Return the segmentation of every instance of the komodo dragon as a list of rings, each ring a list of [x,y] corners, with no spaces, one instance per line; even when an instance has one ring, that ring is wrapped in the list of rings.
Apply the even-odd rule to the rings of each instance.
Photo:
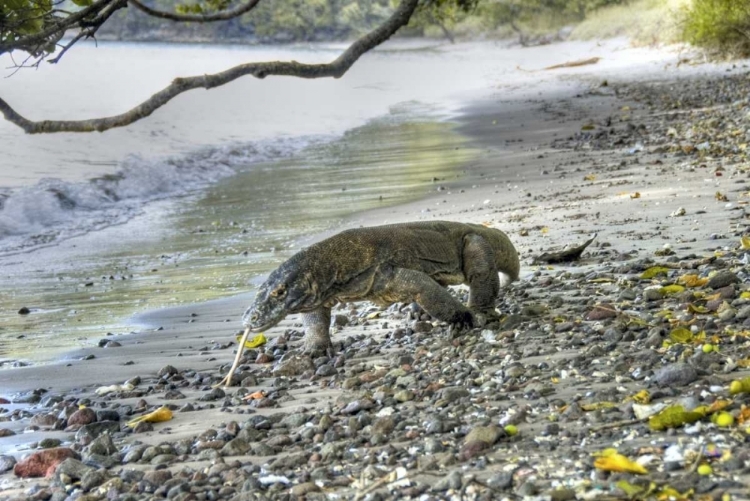
[[[300,251],[278,267],[260,288],[254,302],[242,316],[246,329],[234,363],[239,364],[240,353],[249,332],[261,331],[273,327],[289,314],[301,313],[306,332],[303,351],[310,354],[332,349],[329,332],[332,306],[341,303],[366,300],[385,306],[398,302],[416,302],[425,311],[437,319],[464,327],[481,325],[481,316],[496,317],[495,301],[500,289],[499,271],[503,273],[512,281],[518,279],[520,266],[517,251],[504,232],[479,225],[453,222],[436,221],[386,225],[346,230]],[[468,283],[470,291],[468,308],[450,294],[444,286]],[[236,364],[224,380],[228,386]]]

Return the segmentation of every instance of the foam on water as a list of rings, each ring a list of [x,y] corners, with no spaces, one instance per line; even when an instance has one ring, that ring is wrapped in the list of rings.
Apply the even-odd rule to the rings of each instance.
[[[28,251],[85,233],[128,221],[140,213],[145,203],[171,197],[179,197],[206,187],[258,163],[290,156],[310,145],[323,140],[321,136],[309,136],[301,138],[281,138],[262,142],[206,147],[187,155],[153,159],[132,155],[123,160],[117,172],[83,182],[69,182],[54,178],[43,178],[35,185],[14,190],[0,190],[0,256]]]

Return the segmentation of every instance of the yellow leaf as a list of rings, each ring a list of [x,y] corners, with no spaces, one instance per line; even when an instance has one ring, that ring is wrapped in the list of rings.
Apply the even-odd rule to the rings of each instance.
[[[750,299],[750,291],[745,291],[740,294],[740,298],[745,299]]]
[[[693,333],[688,329],[684,327],[678,327],[670,332],[669,337],[673,342],[680,343],[688,343],[693,341]]]
[[[701,278],[696,274],[687,274],[678,278],[677,282],[684,285],[688,287],[699,287],[704,285],[708,283],[709,278]]]
[[[659,275],[666,275],[670,271],[669,268],[659,266],[655,266],[647,269],[642,273],[641,278],[644,279],[651,279]]]
[[[593,181],[596,179],[596,175],[592,174],[591,174],[584,176],[583,180],[586,181]]]
[[[659,291],[664,295],[670,295],[677,294],[684,291],[685,287],[680,285],[674,284],[666,286],[660,288]]]
[[[631,400],[637,403],[642,404],[649,404],[651,397],[648,391],[644,389],[640,391],[634,395],[628,398],[627,400]]]
[[[704,314],[709,313],[709,311],[706,307],[702,306],[697,306],[692,304],[688,304],[687,309],[688,312],[698,314]]]
[[[245,341],[244,348],[251,349],[256,348],[263,345],[267,343],[267,340],[263,333],[259,333],[258,335],[249,340]],[[239,343],[244,335],[240,334],[235,337]]]
[[[649,426],[652,430],[659,431],[671,428],[676,428],[686,424],[690,424],[701,419],[706,414],[697,409],[692,411],[686,411],[682,405],[673,405],[663,410],[657,414],[649,418]]]
[[[545,226],[546,227],[541,228],[541,230],[540,230],[542,234],[547,234],[549,232],[549,228]]]
[[[718,191],[715,194],[715,199],[718,201],[724,202],[728,202],[729,200],[727,196]]]
[[[597,458],[594,463],[595,468],[606,471],[619,472],[626,472],[640,474],[645,474],[649,472],[641,465],[620,454],[615,453],[607,456]]]
[[[138,423],[143,422],[160,422],[167,421],[173,418],[172,411],[168,407],[164,406],[150,413],[133,419],[126,424],[130,427],[135,427]]]
[[[630,198],[633,199],[637,199],[641,198],[641,196],[640,192],[635,192],[631,194],[630,193]]]
[[[634,498],[638,497],[644,493],[645,487],[638,486],[630,483],[624,480],[622,480],[616,483],[616,487],[622,491],[630,498]]]

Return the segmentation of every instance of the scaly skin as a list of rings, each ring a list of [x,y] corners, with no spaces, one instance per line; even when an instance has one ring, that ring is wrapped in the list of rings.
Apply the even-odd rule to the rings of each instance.
[[[517,251],[503,231],[472,224],[436,221],[397,224],[348,230],[321,241],[294,255],[275,270],[261,287],[252,306],[243,315],[243,324],[253,331],[261,331],[274,326],[289,314],[300,313],[306,330],[303,351],[311,353],[331,350],[330,329],[331,307],[339,303],[369,301],[385,306],[398,302],[417,302],[427,313],[441,320],[464,327],[476,326],[481,315],[493,317],[497,315],[494,306],[500,288],[499,271],[512,281],[518,279],[520,266]],[[469,284],[470,296],[468,308],[448,293],[446,285]]]

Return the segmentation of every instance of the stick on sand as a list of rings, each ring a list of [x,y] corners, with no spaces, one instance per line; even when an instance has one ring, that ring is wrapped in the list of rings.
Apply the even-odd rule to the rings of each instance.
[[[225,378],[212,387],[216,388],[224,384],[225,387],[229,387],[231,384],[232,375],[239,365],[240,360],[248,337],[250,333],[250,328],[246,328],[244,333],[240,341],[235,359],[230,369]]]

